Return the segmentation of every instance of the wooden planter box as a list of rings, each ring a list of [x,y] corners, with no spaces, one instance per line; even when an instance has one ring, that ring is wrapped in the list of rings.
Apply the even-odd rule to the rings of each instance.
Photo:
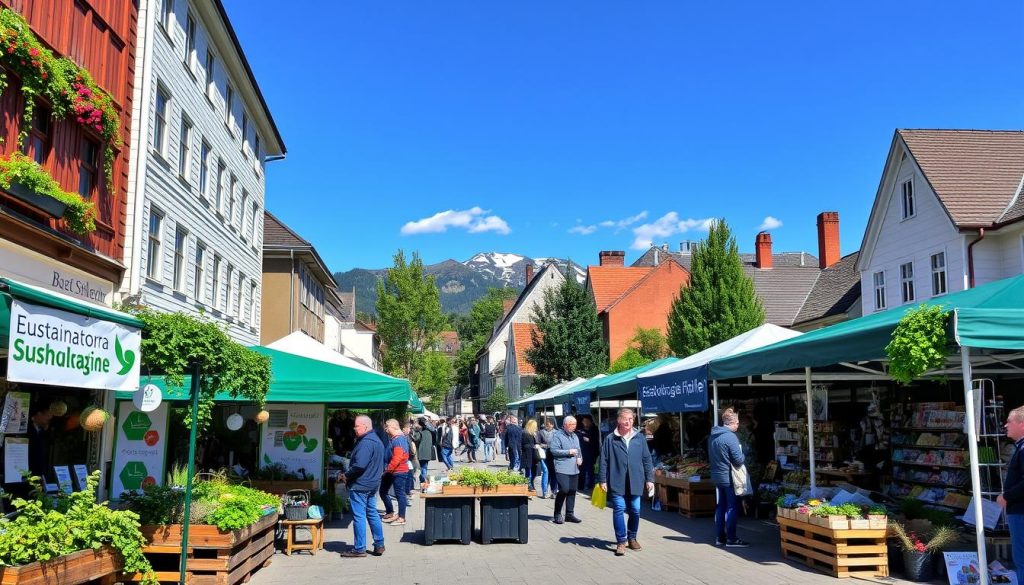
[[[223,531],[212,525],[190,525],[186,566],[186,580],[190,583],[214,583],[220,585],[232,585],[242,582],[247,582],[255,571],[270,564],[270,559],[275,551],[275,530],[279,517],[277,512],[263,517],[251,526],[233,531]],[[150,544],[142,550],[153,565],[158,582],[178,582],[182,536],[182,524],[165,526],[145,525],[141,527],[142,534]],[[139,582],[144,575],[134,573],[121,575],[121,580],[127,583]]]
[[[849,519],[849,530],[866,530],[871,528],[869,519]]]
[[[106,584],[113,584],[118,572],[123,568],[123,562],[119,554],[108,546],[97,550],[84,550],[43,562],[30,563],[25,565],[0,567],[0,585],[74,585],[96,581]]]
[[[869,529],[887,529],[888,525],[888,517],[880,515],[868,515]]]
[[[850,524],[848,519],[844,516],[809,516],[810,524],[834,530],[846,530],[850,529]],[[790,516],[789,520],[794,520],[796,519]]]
[[[799,562],[837,577],[888,577],[888,560],[886,540],[887,529],[833,529],[813,524],[801,523],[785,518],[779,518],[782,554],[785,558]]]
[[[493,494],[516,495],[528,495],[528,487],[525,483],[518,485],[499,485],[493,488],[477,488],[475,493],[484,494]]]
[[[312,493],[318,490],[320,486],[318,481],[314,480],[295,480],[291,481],[277,480],[251,480],[252,488],[272,494],[277,495],[282,495],[292,490],[305,490]]]
[[[475,488],[471,486],[451,485],[446,484],[442,486],[442,494],[447,495],[473,495],[475,492]]]
[[[52,197],[37,192],[19,183],[12,182],[10,188],[6,190],[9,194],[30,206],[54,218],[61,218],[65,212],[67,208],[66,204]]]
[[[689,480],[673,478],[662,475],[655,475],[656,494],[664,510],[676,509],[681,515],[691,518],[709,515],[713,515],[715,506],[715,486],[709,481],[690,482]]]

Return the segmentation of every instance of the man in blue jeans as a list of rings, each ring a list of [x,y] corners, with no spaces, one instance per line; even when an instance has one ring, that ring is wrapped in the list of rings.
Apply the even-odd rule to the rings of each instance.
[[[738,512],[737,505],[738,501],[732,481],[732,468],[744,465],[745,461],[741,446],[736,435],[739,424],[739,417],[732,408],[728,408],[721,414],[722,426],[717,426],[712,429],[709,442],[709,469],[712,482],[717,486],[717,502],[715,514],[715,520],[717,532],[716,545],[730,547],[748,547],[749,543],[738,538],[736,533]]]
[[[1004,428],[1008,437],[1015,442],[1015,449],[1006,470],[1003,493],[997,497],[997,502],[1005,509],[1008,527],[1010,532],[1012,554],[1017,576],[1017,583],[1024,584],[1024,454],[1021,449],[1024,445],[1024,407],[1019,407],[1009,412]]]
[[[348,489],[353,518],[354,543],[352,548],[341,553],[342,557],[355,558],[366,557],[366,526],[369,521],[374,546],[371,555],[380,556],[385,553],[383,526],[377,507],[377,493],[380,487],[385,461],[385,448],[377,434],[373,432],[372,422],[369,417],[363,415],[356,418],[354,428],[357,439],[351,455],[349,468],[340,478],[345,482]]]
[[[643,550],[637,539],[640,517],[641,496],[644,492],[653,493],[653,463],[645,436],[633,427],[635,416],[633,409],[624,408],[619,410],[616,428],[604,438],[599,460],[598,484],[608,495],[608,501],[613,510],[613,524],[616,540],[615,556],[623,556],[627,548],[637,551]],[[628,513],[628,524],[625,518]]]

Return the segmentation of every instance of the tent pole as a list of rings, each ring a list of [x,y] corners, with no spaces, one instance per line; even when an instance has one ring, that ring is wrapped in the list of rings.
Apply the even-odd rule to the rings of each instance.
[[[190,514],[192,499],[193,482],[195,474],[195,464],[198,422],[198,412],[201,376],[202,371],[199,362],[195,361],[191,366],[191,396],[189,450],[183,509],[183,516],[181,534],[181,548],[179,570],[179,583],[186,584],[188,539],[190,524]]]
[[[717,426],[719,423],[719,413],[718,415],[719,400],[717,380],[712,380],[713,392],[713,415],[712,426]]]
[[[810,486],[811,496],[816,495],[816,463],[814,447],[813,414],[813,406],[811,368],[805,366],[805,380],[808,440]]]
[[[682,456],[685,452],[685,427],[684,422],[683,413],[679,413],[680,433],[680,455]]]
[[[975,416],[975,400],[970,359],[970,347],[961,347],[961,362],[965,402],[965,424],[967,428],[970,468],[973,496],[972,500],[975,516],[975,534],[977,542],[978,566],[983,568],[988,566],[984,527],[984,518],[981,499],[982,487],[981,483],[977,444],[978,440]],[[989,575],[987,570],[979,571],[981,579],[980,585],[989,585]]]

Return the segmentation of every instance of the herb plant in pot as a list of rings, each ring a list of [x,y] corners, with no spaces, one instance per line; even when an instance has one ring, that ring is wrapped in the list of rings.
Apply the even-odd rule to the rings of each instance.
[[[931,580],[935,577],[934,566],[934,555],[953,542],[958,538],[956,530],[944,526],[935,528],[928,533],[908,532],[904,526],[896,521],[889,524],[891,532],[901,547],[905,578],[918,582],[926,582]]]

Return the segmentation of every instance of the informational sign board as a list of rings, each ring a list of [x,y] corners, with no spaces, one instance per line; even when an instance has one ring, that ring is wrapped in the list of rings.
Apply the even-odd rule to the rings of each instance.
[[[12,392],[7,393],[4,402],[4,407],[2,413],[0,413],[0,434],[26,434],[28,429],[28,425],[30,418],[30,394],[26,392]]]
[[[94,389],[133,391],[139,389],[141,330],[116,323],[83,316],[53,308],[29,304],[13,299],[10,312],[10,345],[8,351],[8,381]]]
[[[976,585],[981,583],[980,569],[977,552],[944,552],[943,555],[947,573],[949,585]],[[1009,570],[996,560],[989,564],[989,583],[995,583],[1017,585],[1018,581],[1015,572]]]
[[[118,500],[123,492],[140,490],[147,485],[162,485],[165,474],[166,451],[167,447],[168,405],[164,403],[152,412],[144,412],[136,408],[131,401],[119,401],[117,410],[116,425],[117,430],[112,468],[111,497]]]
[[[261,426],[260,460],[262,465],[283,464],[289,471],[308,474],[320,482],[324,459],[323,452],[323,443],[325,419],[325,407],[321,404],[273,404],[266,407],[271,416],[268,422]]]
[[[153,384],[147,384],[140,390],[135,392],[133,396],[133,403],[137,409],[146,412],[151,412],[160,406],[163,397],[161,389],[157,386]]]
[[[591,396],[589,391],[581,391],[574,394],[575,405],[577,414],[590,414],[590,410]]]
[[[7,437],[4,444],[4,483],[21,483],[23,479],[22,473],[29,471],[29,442],[27,438]]]
[[[87,489],[87,480],[89,473],[85,464],[76,464],[74,467],[74,471],[79,491],[83,491]]]
[[[1003,513],[1003,509],[996,502],[983,497],[981,500],[983,517],[983,524],[986,529],[995,530]],[[974,506],[974,498],[973,496],[963,516],[963,521],[968,524],[976,525],[976,516]]]
[[[637,379],[638,398],[641,402],[644,413],[670,413],[704,411],[708,410],[708,394],[707,365],[696,368],[648,378]]]
[[[536,407],[535,403],[531,401],[527,403],[526,408],[527,413],[527,417],[531,418],[535,416],[536,412]]]
[[[70,468],[67,466],[55,466],[54,469],[55,476],[57,480],[57,484],[60,490],[67,494],[70,494],[74,492],[74,487]]]

